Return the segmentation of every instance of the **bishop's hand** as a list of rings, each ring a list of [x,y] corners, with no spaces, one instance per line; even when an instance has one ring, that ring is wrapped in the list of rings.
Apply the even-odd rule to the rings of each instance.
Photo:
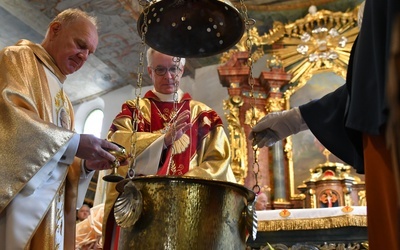
[[[164,141],[165,146],[170,146],[174,141],[179,140],[182,136],[192,125],[190,122],[188,122],[190,115],[190,110],[186,110],[181,113],[178,116],[174,122],[169,128],[165,135],[164,140]]]

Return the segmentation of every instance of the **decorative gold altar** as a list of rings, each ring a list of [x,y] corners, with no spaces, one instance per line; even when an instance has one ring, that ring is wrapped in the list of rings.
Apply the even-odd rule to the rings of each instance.
[[[304,180],[302,185],[298,186],[298,188],[304,196],[304,208],[326,208],[348,206],[366,206],[366,202],[365,183],[358,177],[350,174],[351,166],[345,164],[329,161],[329,157],[330,153],[325,148],[324,152],[327,158],[326,162],[321,164],[310,170],[310,176],[308,179]]]
[[[259,219],[259,223],[258,227],[259,231],[277,231],[284,230],[282,231],[295,230],[307,230],[324,229],[346,227],[356,226],[357,227],[367,227],[366,210],[366,206],[344,206],[340,207],[323,209],[292,209],[256,211]]]
[[[327,150],[320,149],[319,154],[320,161],[307,166],[308,174],[302,178],[302,185],[296,185],[293,136],[287,138],[268,148],[262,148],[258,150],[259,169],[254,169],[254,150],[247,136],[250,132],[253,118],[259,119],[271,112],[287,110],[299,103],[291,104],[291,98],[317,75],[321,78],[322,74],[330,73],[344,80],[351,48],[358,33],[357,21],[358,17],[358,8],[344,13],[324,10],[311,13],[301,19],[289,24],[275,23],[273,29],[267,34],[259,34],[255,28],[248,32],[235,48],[224,54],[221,59],[222,66],[217,67],[221,85],[226,87],[230,98],[224,102],[233,155],[232,166],[238,181],[250,189],[257,182],[269,196],[269,210],[257,211],[258,219],[258,232],[256,241],[249,240],[248,245],[253,248],[267,247],[269,242],[276,249],[333,249],[364,249],[368,248],[365,190],[364,182],[358,177],[352,174],[351,167],[341,162]],[[253,62],[264,65],[258,76],[252,64],[248,63],[249,56]],[[250,52],[247,47],[248,38],[255,44]]]
[[[218,73],[221,85],[226,87],[230,98],[224,102],[230,135],[232,154],[232,167],[239,183],[251,189],[257,182],[261,187],[263,191],[269,193],[271,209],[289,208],[320,207],[310,202],[305,202],[307,195],[299,191],[298,187],[295,183],[295,164],[293,156],[293,139],[289,137],[268,148],[262,148],[258,150],[259,173],[253,169],[254,157],[252,144],[246,137],[250,133],[252,118],[258,120],[270,112],[287,110],[292,107],[291,98],[296,92],[305,86],[314,76],[325,73],[330,73],[344,79],[346,75],[347,65],[351,48],[359,30],[357,26],[358,8],[347,12],[333,12],[326,10],[311,12],[303,18],[299,19],[292,23],[286,24],[276,22],[268,34],[259,34],[255,28],[249,30],[235,48],[223,54],[221,61],[222,65],[218,67]],[[251,61],[263,66],[259,75],[254,75],[256,71],[252,65],[247,62],[250,56]],[[349,199],[350,188],[344,196],[350,205],[357,205],[358,198],[354,197],[355,203]],[[335,183],[339,186],[357,188],[353,180],[353,184]],[[249,39],[254,45],[249,52],[248,45]],[[309,165],[308,169],[313,169],[317,165]],[[325,159],[321,150],[320,156]]]
[[[286,209],[257,211],[258,221],[258,238],[254,241],[250,240],[247,244],[253,248],[268,249],[267,243],[279,250],[298,249],[311,249],[309,250],[328,249],[368,249],[367,234],[367,218],[365,206],[346,206],[342,207],[338,207],[319,209]]]

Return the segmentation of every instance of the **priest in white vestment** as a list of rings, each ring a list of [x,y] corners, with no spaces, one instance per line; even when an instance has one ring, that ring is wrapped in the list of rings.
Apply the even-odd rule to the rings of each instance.
[[[78,134],[73,131],[74,118],[72,105],[62,88],[67,75],[79,70],[90,54],[94,52],[98,43],[96,20],[84,12],[72,8],[61,13],[50,23],[46,36],[40,45],[23,39],[13,46],[4,48],[0,53],[0,192],[0,249],[8,250],[29,249],[75,249],[75,209],[81,206],[94,169],[108,169],[116,158],[106,150],[118,150],[119,148],[113,144],[90,135]]]

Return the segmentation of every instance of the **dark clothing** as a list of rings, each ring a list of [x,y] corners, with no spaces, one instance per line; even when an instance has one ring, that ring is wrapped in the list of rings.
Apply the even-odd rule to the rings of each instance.
[[[299,107],[304,120],[312,132],[323,145],[334,154],[356,169],[358,173],[364,173],[362,134],[380,135],[383,131],[388,118],[388,109],[386,92],[387,68],[393,22],[396,15],[399,11],[400,0],[366,0],[361,30],[352,48],[345,85],[318,100],[306,104]]]
[[[345,128],[345,115],[348,93],[346,86],[344,85],[333,92],[326,95],[319,100],[310,102],[299,107],[301,114],[309,129],[315,136],[328,150],[348,164],[355,167],[358,173],[363,173],[363,159],[362,136],[360,132]]]

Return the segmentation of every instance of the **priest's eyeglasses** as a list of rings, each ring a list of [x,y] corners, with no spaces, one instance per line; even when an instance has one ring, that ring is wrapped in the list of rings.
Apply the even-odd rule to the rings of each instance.
[[[171,75],[176,75],[182,72],[182,71],[179,67],[175,66],[168,68],[161,66],[157,66],[156,68],[152,68],[157,75],[159,76],[163,76],[165,75],[167,71],[169,71]]]

